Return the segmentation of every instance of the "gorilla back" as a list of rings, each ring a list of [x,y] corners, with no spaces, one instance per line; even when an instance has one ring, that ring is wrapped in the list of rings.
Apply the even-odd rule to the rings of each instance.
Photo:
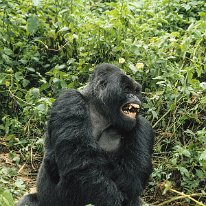
[[[140,202],[139,198],[145,187],[152,170],[151,158],[154,138],[153,131],[148,121],[139,114],[141,107],[141,86],[129,77],[124,74],[120,69],[113,65],[109,64],[101,64],[96,67],[88,83],[82,91],[70,90],[63,92],[53,105],[48,123],[47,136],[45,142],[45,152],[42,164],[37,179],[37,193],[25,196],[18,204],[20,206],[83,206],[88,204],[92,204],[98,206],[139,206]]]

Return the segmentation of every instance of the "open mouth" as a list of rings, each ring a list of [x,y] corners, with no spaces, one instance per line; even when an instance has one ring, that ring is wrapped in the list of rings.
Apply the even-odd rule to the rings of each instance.
[[[138,113],[140,109],[140,105],[138,104],[132,103],[128,103],[124,105],[123,105],[121,109],[124,115],[132,119],[135,119],[137,114]]]

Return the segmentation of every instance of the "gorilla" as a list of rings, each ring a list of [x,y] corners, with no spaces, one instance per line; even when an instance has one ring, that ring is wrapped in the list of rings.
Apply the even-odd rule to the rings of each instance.
[[[90,204],[97,206],[141,206],[140,197],[147,183],[149,176],[152,171],[151,157],[153,148],[154,137],[153,130],[148,121],[140,115],[141,103],[141,85],[133,80],[117,67],[110,64],[105,63],[97,65],[88,83],[82,90],[78,91],[73,89],[63,92],[53,105],[48,123],[47,134],[45,141],[45,154],[39,172],[37,180],[37,193],[26,195],[19,201],[18,206],[83,206]]]

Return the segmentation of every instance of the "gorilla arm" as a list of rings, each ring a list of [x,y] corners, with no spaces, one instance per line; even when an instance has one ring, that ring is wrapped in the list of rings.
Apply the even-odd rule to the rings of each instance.
[[[71,194],[73,195],[75,205],[81,205],[92,204],[102,206],[109,206],[110,204],[116,206],[121,206],[123,199],[121,192],[117,188],[116,184],[112,180],[108,178],[106,174],[103,170],[103,167],[107,167],[102,163],[103,159],[99,156],[92,152],[91,153],[91,148],[84,149],[80,148],[81,152],[80,153],[77,147],[76,151],[73,150],[70,156],[67,151],[71,151],[71,142],[66,142],[62,141],[62,143],[58,144],[56,150],[56,159],[60,173],[60,180],[57,187],[59,192],[61,191],[60,197],[65,200],[69,199],[71,203]],[[66,162],[62,162],[62,158],[73,158]],[[75,199],[75,194],[78,194],[78,199]],[[62,149],[62,145],[65,147]]]
[[[107,205],[122,206],[123,198],[115,183],[109,178],[108,170],[109,165],[102,152],[98,149],[95,141],[92,135],[88,107],[86,102],[80,93],[74,90],[70,90],[59,97],[54,104],[49,123],[48,124],[48,138],[46,141],[46,147],[55,151],[55,159],[58,169],[60,178],[57,187],[60,193],[59,196],[66,206],[68,203],[76,205],[94,204],[100,206],[109,206]],[[70,201],[66,204],[66,200]]]
[[[154,141],[154,137],[153,130],[148,121],[142,116],[138,115],[137,119],[136,128],[131,131],[127,138],[124,139],[124,144],[125,146],[122,152],[122,158],[120,164],[116,168],[114,172],[115,178],[113,179],[120,190],[125,194],[125,191],[131,191],[126,193],[130,195],[125,199],[132,200],[133,203],[137,197],[140,196],[147,183],[148,178],[152,171],[152,167],[151,158],[153,145]],[[130,178],[130,181],[125,180],[124,176]],[[133,205],[138,205],[137,203]]]

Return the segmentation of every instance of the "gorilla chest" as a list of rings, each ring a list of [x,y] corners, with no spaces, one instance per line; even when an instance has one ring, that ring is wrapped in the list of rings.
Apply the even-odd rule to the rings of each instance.
[[[92,127],[92,134],[100,148],[107,152],[113,152],[118,151],[121,145],[123,137],[119,131],[114,127],[112,126],[110,122],[93,107],[91,107],[90,110],[90,116]]]
[[[111,152],[116,151],[120,148],[121,144],[121,141],[123,137],[119,134],[117,130],[111,126],[112,127],[107,128],[103,131],[102,131],[100,135],[96,137],[97,142],[100,147],[104,150],[108,152]]]

